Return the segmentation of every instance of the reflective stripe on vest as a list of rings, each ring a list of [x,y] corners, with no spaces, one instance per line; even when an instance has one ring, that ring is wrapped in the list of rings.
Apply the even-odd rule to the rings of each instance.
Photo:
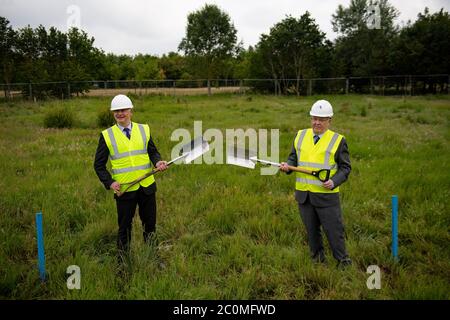
[[[107,129],[109,137],[111,141],[112,146],[114,150],[114,155],[110,154],[110,158],[113,160],[118,159],[132,155],[145,154],[147,153],[146,143],[147,139],[144,127],[140,124],[138,124],[139,129],[141,134],[142,140],[144,143],[143,149],[137,150],[136,150],[129,152],[120,153],[119,154],[117,145],[113,132],[112,127],[108,129]]]
[[[319,180],[315,180],[302,178],[296,178],[296,182],[307,184],[310,184],[318,186],[322,186],[323,183]]]
[[[120,169],[112,169],[112,173],[114,174],[118,174],[122,173],[131,172],[139,170],[143,170],[149,168],[151,168],[151,165],[149,164],[145,165],[133,167],[131,167]]]
[[[327,169],[331,170],[330,177],[332,177],[337,171],[337,164],[335,163],[334,156],[343,136],[328,129],[316,144],[313,143],[313,133],[312,129],[305,129],[299,131],[295,139],[295,143],[297,156],[298,166],[310,170],[314,170]],[[322,193],[334,193],[339,192],[339,187],[332,190],[323,187],[323,183],[316,178],[310,175],[302,173],[296,173],[296,190],[307,191]]]
[[[117,125],[111,127],[103,131],[102,133],[109,150],[112,169],[112,178],[121,184],[121,189],[125,189],[128,185],[126,183],[136,180],[151,170],[151,165],[147,150],[147,146],[150,139],[150,130],[148,126],[132,122],[131,138],[129,140],[121,131]],[[152,175],[129,189],[128,191],[134,191],[138,189],[140,185],[147,187],[155,181]]]

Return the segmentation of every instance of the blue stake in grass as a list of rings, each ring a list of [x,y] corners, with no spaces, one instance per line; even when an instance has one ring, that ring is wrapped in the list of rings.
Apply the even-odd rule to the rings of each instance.
[[[46,277],[45,264],[44,241],[43,234],[43,224],[42,213],[40,212],[36,214],[36,225],[37,237],[38,257],[38,261],[39,271],[40,277],[42,281],[45,281]]]
[[[398,260],[398,199],[397,195],[393,195],[392,198],[392,255],[395,260]]]

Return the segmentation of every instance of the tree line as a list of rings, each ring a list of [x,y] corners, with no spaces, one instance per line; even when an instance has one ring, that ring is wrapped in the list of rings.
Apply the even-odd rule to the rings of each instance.
[[[35,96],[50,94],[58,96],[85,92],[91,85],[82,81],[103,80],[178,80],[207,79],[209,89],[211,79],[273,79],[270,84],[259,84],[280,93],[301,92],[305,90],[303,79],[339,77],[369,77],[385,75],[450,74],[450,15],[442,9],[432,14],[427,8],[417,16],[417,20],[399,28],[394,22],[400,13],[386,0],[352,0],[346,8],[340,4],[331,18],[333,29],[338,35],[334,41],[328,40],[308,11],[298,17],[289,15],[271,27],[267,33],[261,34],[258,44],[245,48],[237,39],[237,31],[229,15],[217,6],[209,3],[188,15],[185,35],[179,45],[177,52],[170,52],[159,57],[151,54],[119,55],[108,53],[94,46],[94,39],[82,30],[73,28],[65,33],[51,26],[48,30],[42,25],[34,29],[29,26],[15,30],[6,17],[0,17],[0,70],[5,96],[9,97],[10,83],[66,82],[71,86],[70,90],[57,86],[33,87]],[[28,87],[24,86],[22,90],[26,91]],[[288,83],[286,79],[294,79]]]

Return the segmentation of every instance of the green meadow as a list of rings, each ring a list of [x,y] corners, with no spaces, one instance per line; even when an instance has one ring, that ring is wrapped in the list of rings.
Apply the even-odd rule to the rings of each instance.
[[[353,169],[349,179],[341,188],[347,248],[354,264],[343,271],[337,268],[326,241],[327,265],[316,265],[310,261],[305,232],[294,197],[294,176],[282,174],[263,176],[260,171],[222,164],[204,165],[177,165],[156,176],[158,209],[156,243],[150,246],[144,245],[139,217],[135,215],[130,263],[125,266],[118,265],[116,255],[117,216],[112,191],[106,191],[93,170],[94,155],[102,128],[97,126],[97,113],[109,105],[110,97],[75,98],[65,101],[53,100],[34,103],[25,101],[0,102],[0,111],[3,121],[0,132],[0,297],[4,299],[450,299],[450,293],[450,169],[450,96],[392,97],[353,95],[298,97],[283,97],[259,95],[226,95],[175,97],[155,96],[131,96],[135,106],[133,121],[150,124],[153,138],[163,158],[170,160],[172,147],[180,142],[169,139],[176,128],[185,128],[193,134],[194,121],[203,121],[203,128],[232,129],[279,129],[280,162],[287,158],[297,130],[310,126],[308,111],[315,99],[326,98],[333,104],[335,112],[331,129],[345,135],[348,142]],[[35,215],[38,211],[43,213],[46,259],[48,278],[45,283],[40,282],[37,261]],[[44,115],[56,108],[70,108],[77,118],[72,129],[44,128]],[[394,261],[391,256],[391,195],[399,195],[399,261]],[[68,290],[66,268],[77,264],[81,269],[81,290]],[[378,265],[381,270],[381,289],[369,290],[366,285],[369,265]]]

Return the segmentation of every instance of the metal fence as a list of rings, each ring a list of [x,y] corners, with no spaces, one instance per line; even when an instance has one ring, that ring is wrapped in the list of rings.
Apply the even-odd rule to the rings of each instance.
[[[450,77],[447,73],[437,75],[422,75],[359,77],[320,78],[304,79],[215,79],[210,81],[210,94],[225,93],[243,94],[248,93],[260,93],[282,95],[297,95],[302,96],[322,94],[362,94],[385,95],[413,95],[436,94],[450,94]],[[145,80],[141,81],[131,80],[78,81],[0,84],[0,88],[3,92],[4,99],[14,99],[18,98],[35,100],[53,97],[64,99],[76,96],[112,96],[120,93],[140,95],[191,95],[208,94],[208,80],[199,79],[197,80]]]

